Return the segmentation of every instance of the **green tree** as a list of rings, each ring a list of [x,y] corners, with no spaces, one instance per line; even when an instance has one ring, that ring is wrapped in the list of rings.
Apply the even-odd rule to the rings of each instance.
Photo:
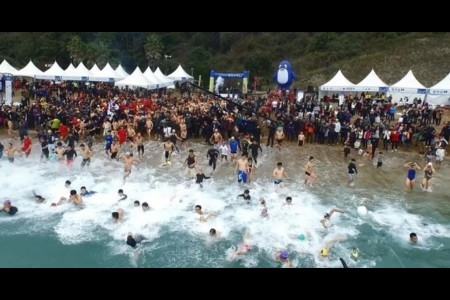
[[[245,68],[255,75],[260,76],[270,76],[271,68],[272,70],[271,61],[267,55],[259,53],[255,53],[253,54],[247,54],[249,55],[244,58],[244,64]]]
[[[144,43],[145,56],[148,60],[148,64],[152,69],[156,68],[161,60],[163,54],[164,46],[160,38],[157,34],[153,33],[150,33],[146,38],[145,45]]]
[[[77,35],[73,35],[69,40],[67,46],[67,50],[71,59],[71,62],[75,65],[79,64],[82,61],[89,56],[89,49],[88,45],[84,42],[82,41],[81,37]]]

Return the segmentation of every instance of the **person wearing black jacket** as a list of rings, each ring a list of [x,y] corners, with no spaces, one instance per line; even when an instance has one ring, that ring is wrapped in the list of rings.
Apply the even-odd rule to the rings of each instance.
[[[353,186],[354,177],[356,176],[357,172],[356,166],[355,163],[355,159],[353,158],[352,157],[351,161],[348,166],[348,176],[349,178],[348,185]]]
[[[196,175],[196,183],[200,185],[201,188],[203,188],[203,185],[202,184],[204,179],[209,179],[212,177],[207,177],[203,172],[202,168],[198,168],[198,173]]]
[[[212,166],[213,168],[213,172],[215,171],[216,167],[216,165],[217,159],[220,154],[220,153],[217,149],[213,148],[210,148],[207,153],[207,158],[209,158],[209,166]]]
[[[249,150],[251,150],[251,154],[253,159],[255,163],[255,165],[257,164],[258,150],[258,148],[261,152],[262,154],[262,149],[259,144],[258,144],[256,140],[253,140],[251,144],[248,147]]]

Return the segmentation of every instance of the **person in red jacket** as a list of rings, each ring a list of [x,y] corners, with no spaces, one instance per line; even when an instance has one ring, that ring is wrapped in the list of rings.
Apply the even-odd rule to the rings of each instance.
[[[63,124],[60,124],[59,128],[60,138],[62,140],[66,140],[67,137],[69,132],[68,127]]]
[[[392,131],[392,132],[390,137],[392,144],[392,152],[393,152],[395,148],[395,151],[399,150],[398,149],[398,144],[400,137],[399,131],[396,130]]]
[[[32,142],[28,135],[25,135],[24,138],[21,150],[24,152],[27,158],[30,154],[32,145]]]
[[[127,136],[127,130],[122,127],[121,126],[117,132],[118,136],[119,144],[122,145],[125,143]]]

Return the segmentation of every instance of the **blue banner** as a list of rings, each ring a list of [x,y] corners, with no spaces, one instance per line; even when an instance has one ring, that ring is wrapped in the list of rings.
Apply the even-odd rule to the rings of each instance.
[[[210,77],[212,77],[216,78],[220,76],[220,77],[225,78],[248,78],[249,76],[249,71],[244,71],[240,73],[234,73],[218,72],[214,71],[216,70],[211,70],[210,73]]]

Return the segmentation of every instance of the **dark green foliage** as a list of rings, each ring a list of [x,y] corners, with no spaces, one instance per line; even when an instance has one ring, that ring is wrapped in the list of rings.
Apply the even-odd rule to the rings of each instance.
[[[435,33],[423,32],[184,32],[0,32],[0,61],[4,58],[17,68],[21,68],[27,64],[30,59],[42,70],[46,70],[44,65],[57,61],[65,69],[71,61],[76,66],[81,60],[89,69],[96,62],[101,69],[108,61],[115,68],[120,63],[130,73],[137,65],[144,71],[148,65],[154,70],[158,65],[165,74],[173,72],[180,63],[189,74],[193,67],[195,77],[202,76],[205,83],[210,69],[227,72],[249,70],[252,75],[257,75],[270,85],[272,76],[279,62],[284,59],[291,61],[294,69],[300,76],[293,87],[306,87],[310,78],[331,78],[340,68],[351,81],[358,83],[373,67],[387,83],[392,84],[401,78],[411,68],[422,83],[429,86],[437,82],[450,72],[450,33],[442,32]]]

